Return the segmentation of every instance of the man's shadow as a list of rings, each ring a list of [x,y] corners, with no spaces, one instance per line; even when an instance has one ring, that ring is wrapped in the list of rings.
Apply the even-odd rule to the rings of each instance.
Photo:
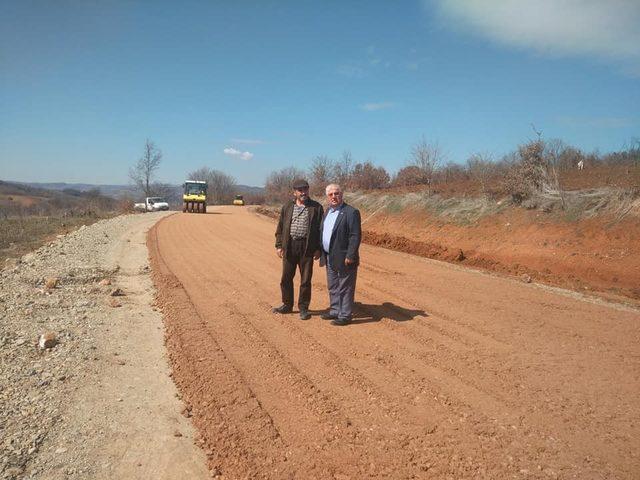
[[[424,310],[416,309],[410,309],[399,306],[391,302],[385,302],[381,304],[366,304],[359,302],[355,302],[352,317],[352,324],[360,324],[378,322],[384,318],[387,318],[393,321],[400,322],[408,321],[420,316],[425,317],[429,316]],[[317,313],[325,313],[323,311]]]

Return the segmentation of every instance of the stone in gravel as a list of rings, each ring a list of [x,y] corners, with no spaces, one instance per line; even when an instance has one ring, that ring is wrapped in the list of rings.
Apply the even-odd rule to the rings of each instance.
[[[459,250],[454,259],[456,261],[462,261],[466,258],[462,250]]]
[[[117,308],[122,306],[121,302],[120,302],[115,298],[110,298],[109,301],[109,306],[113,308]]]
[[[103,286],[107,286],[111,285],[111,280],[107,278],[103,279],[99,282],[99,285]]]
[[[5,267],[8,268],[12,268],[17,267],[20,263],[21,262],[20,259],[16,258],[7,258],[5,261]]]
[[[23,470],[22,468],[16,467],[12,467],[5,470],[5,477],[2,478],[12,478],[16,477],[21,474],[22,474]]]
[[[181,437],[183,436],[182,433],[176,430],[175,432],[174,430],[173,436],[176,437]]]
[[[117,288],[113,290],[110,295],[113,296],[125,296],[126,294],[119,288]]]
[[[522,281],[526,283],[530,283],[532,282],[532,278],[531,276],[527,274],[524,274],[520,277]]]
[[[45,280],[45,288],[50,290],[56,288],[59,282],[59,279],[56,277],[50,277]]]
[[[41,349],[50,349],[54,347],[57,343],[57,338],[55,332],[46,332],[40,335],[38,344]]]

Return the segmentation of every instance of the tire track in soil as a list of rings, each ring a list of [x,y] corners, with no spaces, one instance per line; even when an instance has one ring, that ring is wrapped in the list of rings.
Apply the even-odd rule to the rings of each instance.
[[[159,298],[167,318],[167,342],[175,368],[175,378],[187,400],[192,401],[194,423],[203,434],[211,465],[231,478],[338,478],[342,475],[354,477],[437,478],[447,474],[460,478],[511,478],[529,472],[562,478],[579,470],[585,479],[605,475],[630,478],[639,461],[630,453],[638,442],[622,428],[605,449],[599,440],[574,441],[590,429],[581,426],[583,401],[570,406],[575,410],[573,431],[566,426],[566,418],[555,418],[556,406],[544,411],[537,404],[546,395],[558,402],[560,395],[544,387],[535,392],[537,378],[526,365],[538,352],[523,352],[528,347],[505,317],[518,306],[499,304],[498,313],[486,312],[488,294],[483,282],[496,283],[476,274],[418,262],[411,263],[367,246],[357,296],[371,320],[339,330],[315,318],[308,322],[269,313],[270,303],[279,297],[280,264],[273,252],[273,225],[237,209],[222,209],[226,215],[183,216],[156,226],[155,239],[149,237],[153,257],[168,252]],[[441,275],[449,286],[470,284],[470,305],[486,307],[475,315],[454,299],[446,297],[445,287],[420,279]],[[323,269],[316,270],[312,307],[327,303]],[[553,305],[570,303],[593,315],[595,306],[560,298],[545,293]],[[427,311],[427,317],[416,316],[401,323],[391,319],[405,316],[408,309]],[[525,315],[527,333],[541,327],[532,315]],[[630,403],[618,419],[632,419],[637,412]],[[509,293],[513,298],[525,297],[521,285],[513,285]],[[608,311],[621,322],[635,318],[633,314]],[[565,332],[551,330],[566,343],[573,338]],[[176,290],[182,290],[187,300],[177,301]],[[637,367],[637,358],[626,369]],[[228,428],[214,428],[222,421]],[[574,340],[571,350],[582,345]],[[637,334],[627,321],[626,329]],[[612,349],[617,342],[611,334]]]
[[[279,356],[278,352],[269,350],[269,343],[261,339],[255,340],[257,333],[252,326],[244,320],[242,313],[237,310],[238,306],[235,306],[235,311],[229,311],[228,316],[233,318],[233,322],[238,328],[244,339],[249,338],[253,339],[252,343],[249,347],[250,351],[243,351],[241,355],[232,354],[235,359],[235,364],[242,363],[242,358],[249,358],[257,356],[262,360],[267,359],[272,359]],[[340,419],[339,410],[337,406],[329,404],[330,405],[321,405],[319,409],[321,413],[326,412],[332,414],[333,417],[338,416],[337,423],[335,418],[324,417],[313,429],[306,428],[303,435],[309,435],[309,432],[317,430],[321,432],[325,430],[322,436],[327,437],[327,427],[323,428],[322,425],[334,426],[328,430],[339,430],[340,425],[351,426],[351,421],[347,419]],[[289,363],[285,364],[283,360],[270,372],[259,371],[260,377],[268,377],[272,382],[277,373],[279,371],[289,371],[288,376],[301,376],[297,370]],[[376,458],[375,449],[370,448],[370,445],[375,445],[375,442],[367,441],[366,442],[368,452],[360,452],[360,456],[366,454],[370,456],[372,461]],[[226,330],[217,332],[219,338],[228,336],[233,336],[233,330]],[[233,344],[237,346],[242,343],[242,338],[233,338]],[[398,469],[407,462],[398,457]],[[315,388],[313,384],[309,384],[309,388],[313,394]],[[363,398],[363,405],[366,405],[365,401],[372,402],[370,398]],[[216,288],[224,290],[224,288],[219,282]],[[293,382],[296,383],[306,382],[309,383],[307,379],[303,377],[301,382]],[[263,394],[271,394],[274,392],[266,392],[263,385]],[[296,445],[296,439],[292,438],[290,443]],[[343,402],[349,400],[342,396],[341,401]],[[313,396],[306,394],[307,399],[313,398]],[[289,403],[291,407],[292,399],[288,397]],[[226,286],[228,282],[220,282]],[[225,301],[224,306],[230,306]],[[380,419],[374,419],[378,424]],[[295,374],[291,373],[291,370],[295,370]],[[257,382],[249,380],[250,383],[255,383]],[[259,389],[254,385],[252,388]],[[345,443],[342,441],[340,447]],[[326,400],[327,397],[320,397]],[[348,383],[343,386],[348,387]],[[296,428],[301,428],[298,424]],[[321,437],[318,441],[323,441]],[[224,319],[225,314],[221,315]],[[268,352],[261,351],[266,349]],[[277,408],[276,405],[271,408]],[[276,418],[280,415],[274,415]],[[351,438],[345,440],[351,441]],[[275,376],[272,372],[276,372]],[[302,361],[302,358],[297,359]],[[335,456],[335,451],[332,455]]]
[[[471,389],[466,392],[465,398],[470,401],[474,411],[484,411],[492,419],[503,417],[507,420],[501,423],[508,425],[511,423],[522,424],[522,419],[526,419],[528,424],[535,425],[544,425],[550,416],[555,416],[558,422],[567,423],[575,419],[566,417],[565,413],[570,410],[565,407],[573,401],[567,397],[562,399],[564,404],[560,411],[548,409],[542,414],[528,412],[524,409],[519,408],[525,398],[530,400],[538,396],[540,405],[545,405],[546,400],[520,382],[527,383],[522,378],[510,384],[502,384],[502,392],[496,391],[497,385],[489,385],[481,387],[475,379],[479,378],[480,371],[473,372],[479,363],[473,364],[466,362],[464,370],[468,370],[472,375],[467,374],[467,379],[457,371],[450,369],[446,371],[450,374],[449,380],[455,379]],[[577,450],[577,461],[581,460],[581,455],[589,457],[590,449],[597,445],[598,456],[602,457],[602,462],[613,462],[620,461],[620,453],[610,446],[611,439],[605,429],[594,429],[589,432],[591,439],[588,449],[582,448],[582,438],[585,432],[581,430],[567,432],[564,439],[565,448]],[[499,412],[507,406],[496,403],[491,410],[486,411],[486,406],[490,404],[487,400],[493,397],[505,401],[508,395],[517,395],[517,402],[511,402],[510,408],[521,412],[517,414],[521,421],[515,421],[514,416],[510,418]],[[395,301],[405,301],[397,296],[394,289],[383,289],[369,285],[369,289],[378,292],[378,297],[382,296]],[[418,353],[419,357],[435,367],[444,363],[440,351],[437,359],[434,355],[426,353]],[[628,425],[619,425],[620,432],[627,438],[631,438],[633,434]],[[453,324],[459,324],[454,319],[438,312],[434,312],[435,316],[445,319]],[[588,413],[593,409],[574,401],[573,410],[581,408]],[[550,437],[552,432],[543,430],[537,435],[543,438]],[[476,358],[483,353],[477,350],[473,353]],[[486,383],[487,379],[485,374],[481,380]],[[573,333],[572,338],[579,337],[577,333]],[[456,388],[444,389],[450,392]],[[545,390],[543,395],[547,396],[549,392]],[[457,359],[465,362],[467,358]],[[558,310],[570,310],[566,307]],[[483,394],[488,396],[483,398]]]
[[[591,436],[588,448],[582,448],[584,432],[581,428],[574,431],[568,431],[564,437],[564,448],[568,450],[576,450],[576,461],[593,456],[588,453],[596,446],[597,456],[602,457],[600,461],[603,463],[621,461],[620,452],[610,446],[611,438],[605,429],[588,431]],[[525,419],[532,425],[544,425],[548,420],[548,416],[555,416],[558,422],[567,423],[574,421],[574,418],[567,418],[566,412],[581,408],[587,412],[591,411],[592,407],[582,405],[578,402],[574,402],[571,409],[565,407],[573,402],[570,397],[563,397],[561,411],[548,409],[544,414],[528,414],[523,408],[520,417]],[[495,386],[488,385],[489,389],[479,387],[475,381],[462,380],[462,382],[487,394],[502,398],[506,395],[517,395],[518,401],[509,406],[518,410],[517,406],[521,404],[523,399],[539,398],[541,406],[545,404],[545,399],[536,394],[541,392],[535,392],[528,389],[520,382],[513,382],[511,388],[504,388],[504,393],[500,395],[494,390]],[[397,295],[397,288],[388,288],[382,289],[375,286],[369,285],[369,289],[377,292],[385,298],[403,301]],[[627,439],[633,436],[629,425],[619,425],[621,432]],[[449,317],[439,312],[434,312],[435,315],[454,324],[458,324],[453,317]],[[555,310],[564,311],[569,311],[569,307],[562,307],[558,308],[555,302],[551,302],[551,307]],[[581,336],[565,327],[562,333],[571,332],[571,339]],[[552,432],[543,430],[539,435],[541,438],[550,437]],[[477,400],[473,405],[476,410],[481,409],[483,402]],[[450,370],[452,377],[460,379],[460,373]],[[473,371],[474,365],[466,363],[465,370]],[[474,392],[468,392],[467,399],[474,399]],[[442,358],[436,359],[430,359],[430,362],[438,361],[442,364]],[[489,415],[493,418],[498,416],[495,411]],[[545,396],[549,395],[549,390],[542,390]],[[543,306],[549,307],[550,305],[545,302],[541,302]],[[482,352],[476,351],[474,356],[477,357]],[[481,379],[486,382],[486,377]],[[463,329],[467,326],[462,325]],[[479,338],[482,339],[482,333]]]
[[[157,302],[165,316],[165,337],[170,359],[173,367],[173,377],[181,392],[187,408],[200,434],[200,444],[205,451],[213,474],[222,473],[222,467],[242,465],[243,474],[250,478],[259,478],[264,465],[274,464],[273,456],[280,456],[284,450],[280,434],[268,413],[264,409],[238,370],[234,368],[215,338],[207,331],[205,321],[200,317],[189,296],[178,279],[168,268],[158,246],[156,225],[149,231],[149,241],[154,281],[158,290]],[[243,418],[242,429],[236,428],[236,418]],[[287,469],[283,467],[281,473],[286,473]]]

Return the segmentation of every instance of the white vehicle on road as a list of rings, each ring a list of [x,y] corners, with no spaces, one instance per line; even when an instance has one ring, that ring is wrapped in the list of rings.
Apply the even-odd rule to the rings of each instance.
[[[160,197],[147,197],[144,202],[134,204],[134,210],[139,211],[145,211],[149,212],[158,211],[169,210],[169,204],[164,198]]]

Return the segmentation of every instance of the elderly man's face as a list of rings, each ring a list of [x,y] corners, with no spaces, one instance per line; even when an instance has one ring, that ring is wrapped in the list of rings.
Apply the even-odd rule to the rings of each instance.
[[[327,192],[327,200],[330,207],[335,207],[339,206],[342,202],[342,191],[338,188],[334,187],[330,187]]]

